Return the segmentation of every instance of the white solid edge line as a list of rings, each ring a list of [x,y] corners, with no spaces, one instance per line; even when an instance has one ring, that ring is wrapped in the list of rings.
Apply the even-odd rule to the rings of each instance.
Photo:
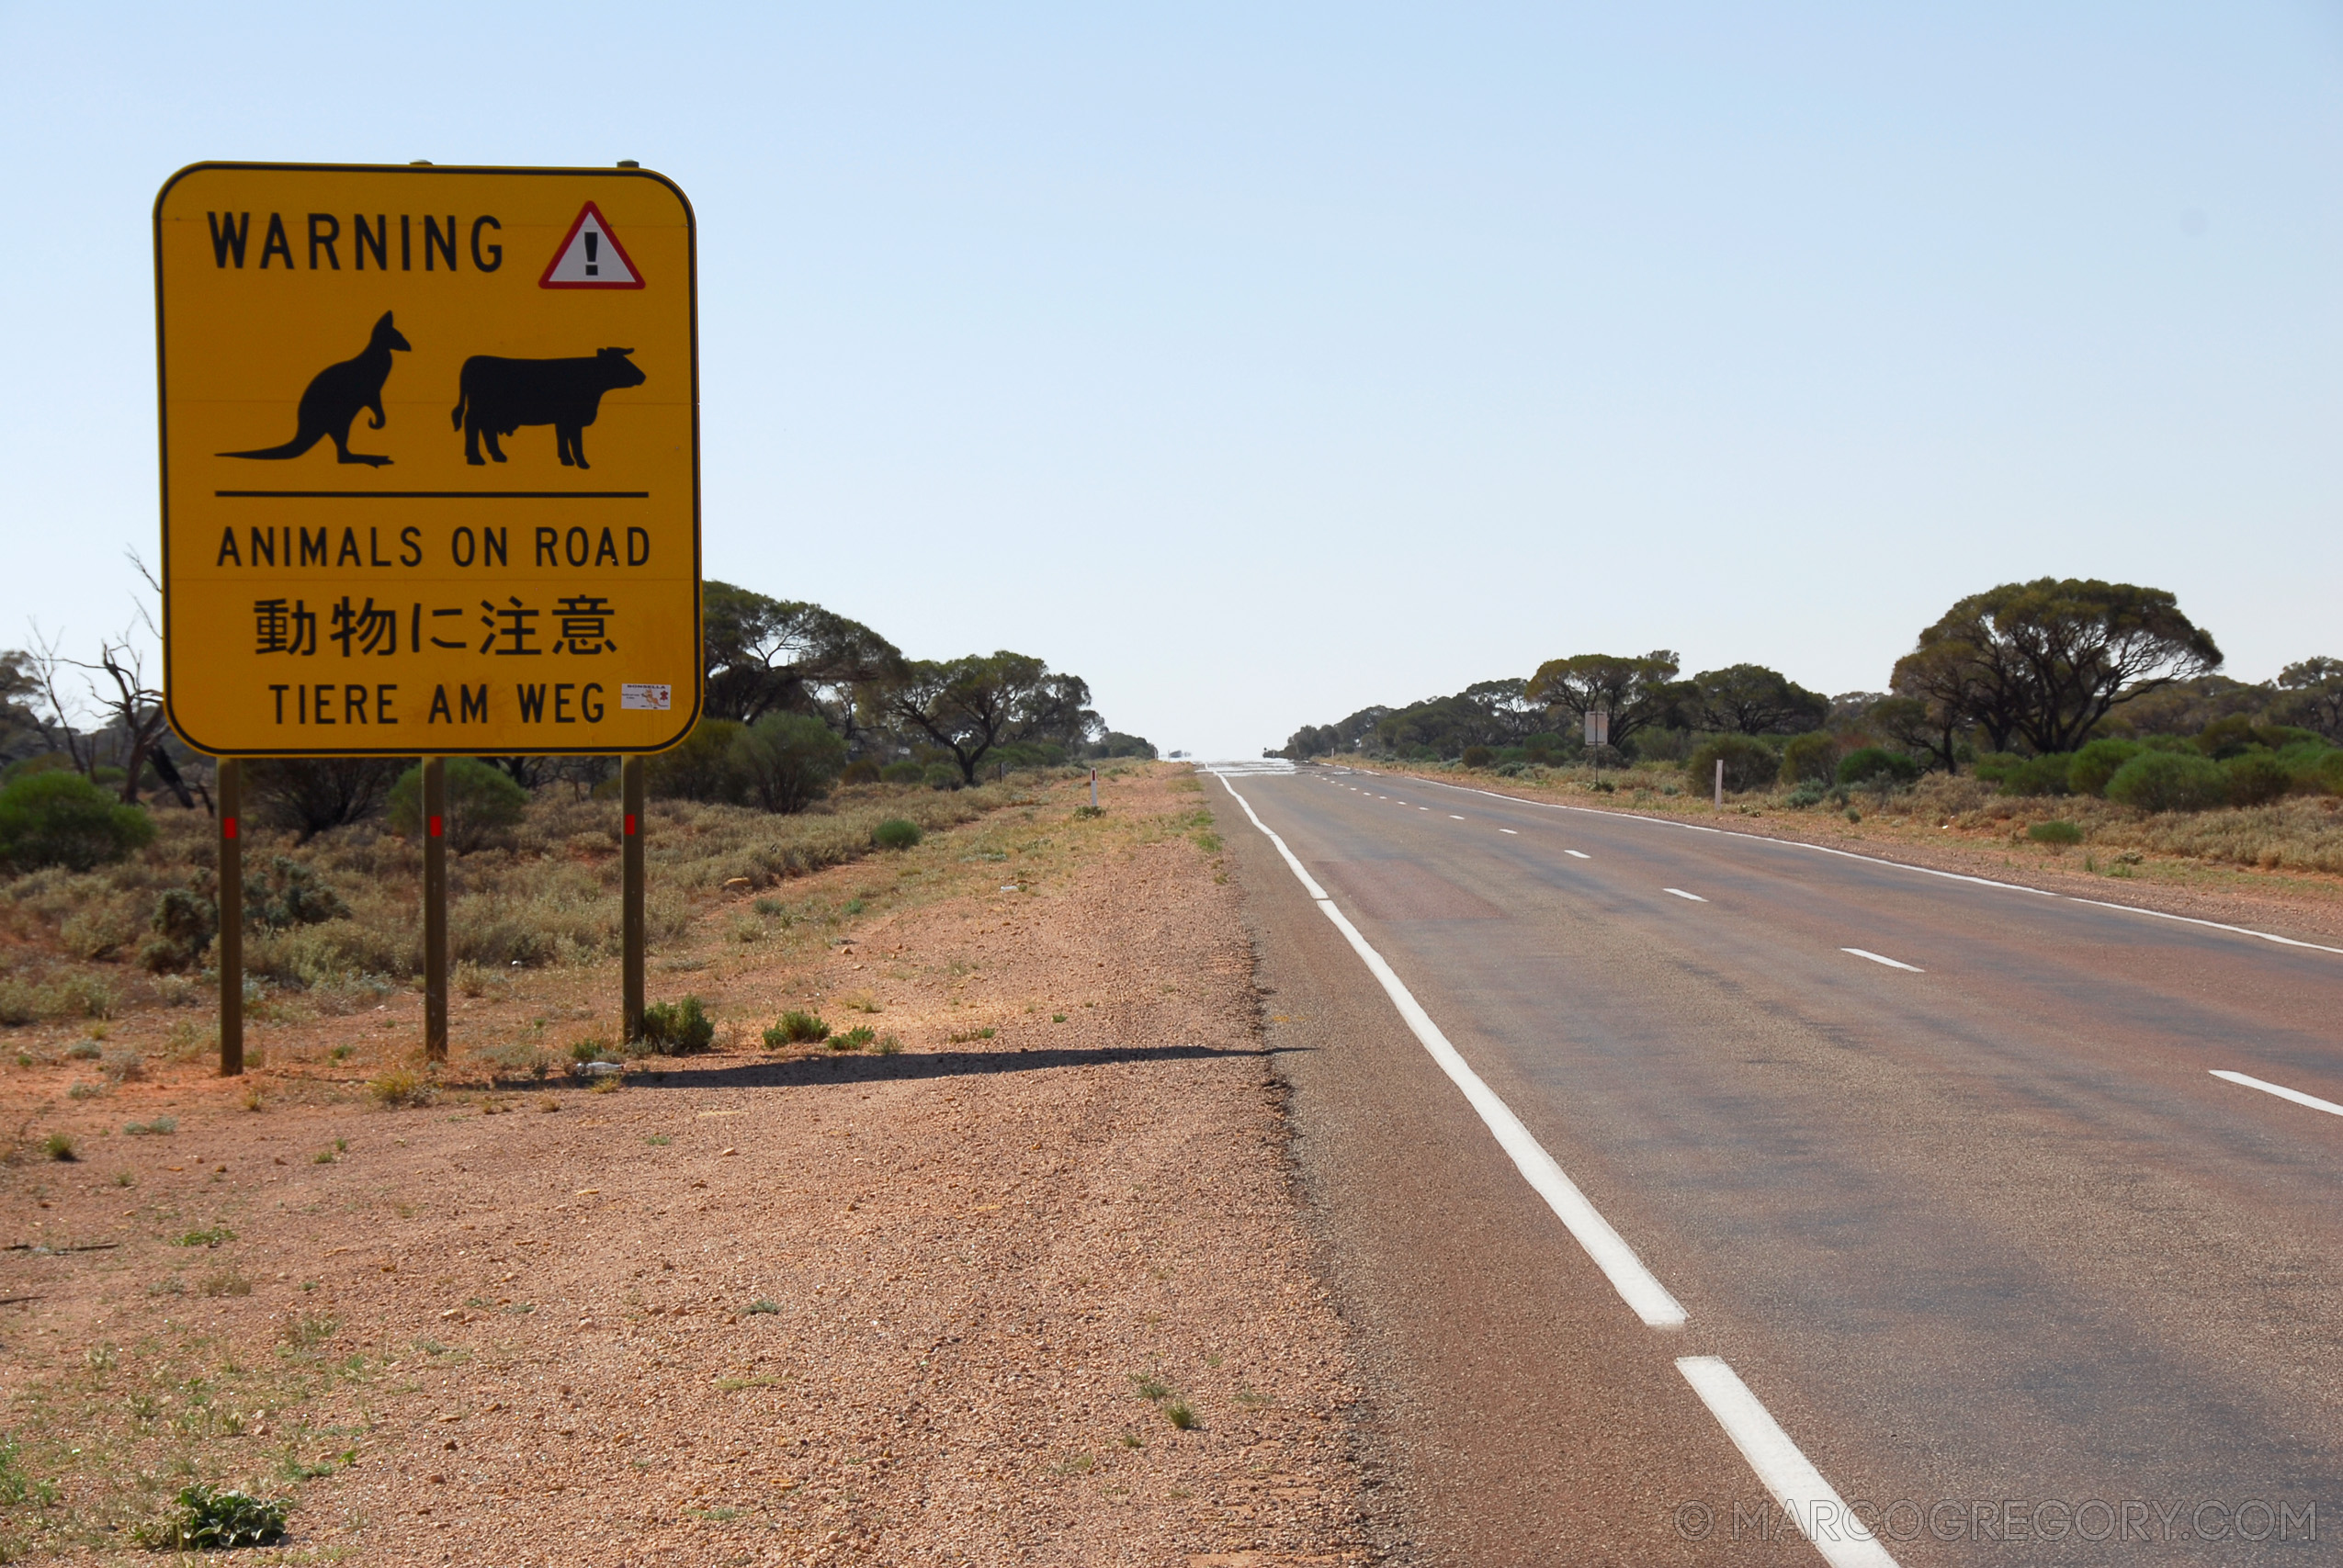
[[[1266,828],[1245,798],[1235,791],[1225,774],[1220,776],[1226,789],[1237,800],[1255,827],[1265,835],[1303,885],[1313,899],[1322,903],[1328,900],[1329,895],[1315,881],[1280,837]]]
[[[1674,887],[1667,887],[1662,890],[1681,898],[1692,901],[1704,902],[1709,901],[1700,896]]]
[[[2044,890],[1964,874],[1952,873],[1838,849],[1669,818],[1509,795],[1475,786],[1445,785],[1452,788],[1525,806],[1602,816],[1606,818],[1732,837],[1749,842],[1778,846],[1852,859],[1943,879],[2056,898],[2067,897]],[[2111,904],[2109,908],[2124,908],[2131,907]]]
[[[1688,1314],[1503,1101],[1466,1063],[1387,964],[1339,909],[1278,836],[1265,826],[1224,774],[1222,784],[1278,851],[1322,911],[1356,952],[1423,1047],[1465,1096],[1530,1185],[1544,1199],[1634,1312],[1650,1327],[1682,1327]]]
[[[1675,1365],[1735,1443],[1761,1483],[1832,1568],[1897,1568],[1894,1558],[1799,1449],[1730,1366],[1718,1357],[1700,1356],[1677,1359]]]
[[[1926,973],[1923,969],[1869,951],[1851,947],[1842,947],[1841,952],[1889,967],[1913,973]]]
[[[2017,892],[2225,931],[2293,948],[2342,955],[2343,949],[2217,921],[2071,895],[1964,874],[1958,874],[1821,845],[1624,812],[1525,798],[1472,786],[1443,784],[1447,787],[1524,806],[1604,816],[1608,818],[1730,836],[1753,843],[1771,845],[1850,859],[1937,878]]]
[[[2100,900],[2071,896],[2062,896],[2072,901],[2157,919],[2191,924],[2257,938],[2278,944],[2343,955],[2343,947],[2332,947],[2229,924]]]
[[[2232,1083],[2254,1089],[2303,1106],[2343,1117],[2343,1106],[2303,1092],[2234,1071],[2213,1069],[2209,1070],[2212,1076]]]

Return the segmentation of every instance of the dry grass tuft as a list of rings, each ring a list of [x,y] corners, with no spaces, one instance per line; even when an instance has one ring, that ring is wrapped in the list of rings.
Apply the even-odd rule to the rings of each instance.
[[[420,1074],[408,1067],[392,1067],[379,1074],[368,1084],[368,1094],[378,1105],[387,1109],[427,1106],[436,1099],[436,1089]]]
[[[209,817],[164,805],[153,809],[157,835],[148,849],[119,863],[80,874],[58,866],[0,880],[0,1027],[113,1018],[126,1006],[209,1007],[213,987],[197,973],[147,973],[139,961],[164,895],[196,896],[209,908],[216,852]],[[314,923],[251,931],[245,945],[250,1018],[334,1016],[372,1010],[421,974],[420,846],[375,824],[356,824],[296,845],[289,835],[255,825],[243,847],[248,867],[285,861],[304,870],[340,914]],[[620,947],[617,811],[610,801],[578,801],[549,789],[504,841],[457,859],[449,925],[456,988],[468,998],[499,1000],[517,970],[597,964]],[[928,832],[962,823],[1024,797],[1025,784],[1014,782],[951,792],[883,785],[850,786],[805,814],[780,816],[739,807],[666,800],[652,803],[645,822],[650,879],[647,922],[652,943],[680,940],[729,885],[759,888],[873,855],[873,829],[899,818]],[[208,1048],[196,1026],[172,1032],[171,1057],[191,1060]]]

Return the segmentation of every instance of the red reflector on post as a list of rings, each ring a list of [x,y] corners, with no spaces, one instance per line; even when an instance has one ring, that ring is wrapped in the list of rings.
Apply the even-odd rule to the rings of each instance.
[[[232,817],[221,818],[221,835],[224,840],[233,840],[238,838],[238,819]]]
[[[428,833],[430,837],[438,838],[443,836],[443,818],[435,815],[428,818]]]
[[[624,816],[624,830],[625,836],[635,836],[637,832],[637,818],[634,814],[628,813]]]

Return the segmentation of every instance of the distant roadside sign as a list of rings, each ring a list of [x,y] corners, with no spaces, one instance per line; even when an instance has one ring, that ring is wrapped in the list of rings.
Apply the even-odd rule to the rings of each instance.
[[[694,219],[686,197],[664,177],[641,170],[200,164],[171,177],[153,209],[161,415],[165,694],[172,724],[193,746],[218,755],[637,753],[672,747],[697,720],[702,684]]]

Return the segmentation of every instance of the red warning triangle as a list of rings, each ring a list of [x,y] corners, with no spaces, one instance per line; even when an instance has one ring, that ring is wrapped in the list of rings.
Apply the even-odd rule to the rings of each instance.
[[[594,203],[587,201],[539,280],[541,288],[642,288],[645,281]]]

